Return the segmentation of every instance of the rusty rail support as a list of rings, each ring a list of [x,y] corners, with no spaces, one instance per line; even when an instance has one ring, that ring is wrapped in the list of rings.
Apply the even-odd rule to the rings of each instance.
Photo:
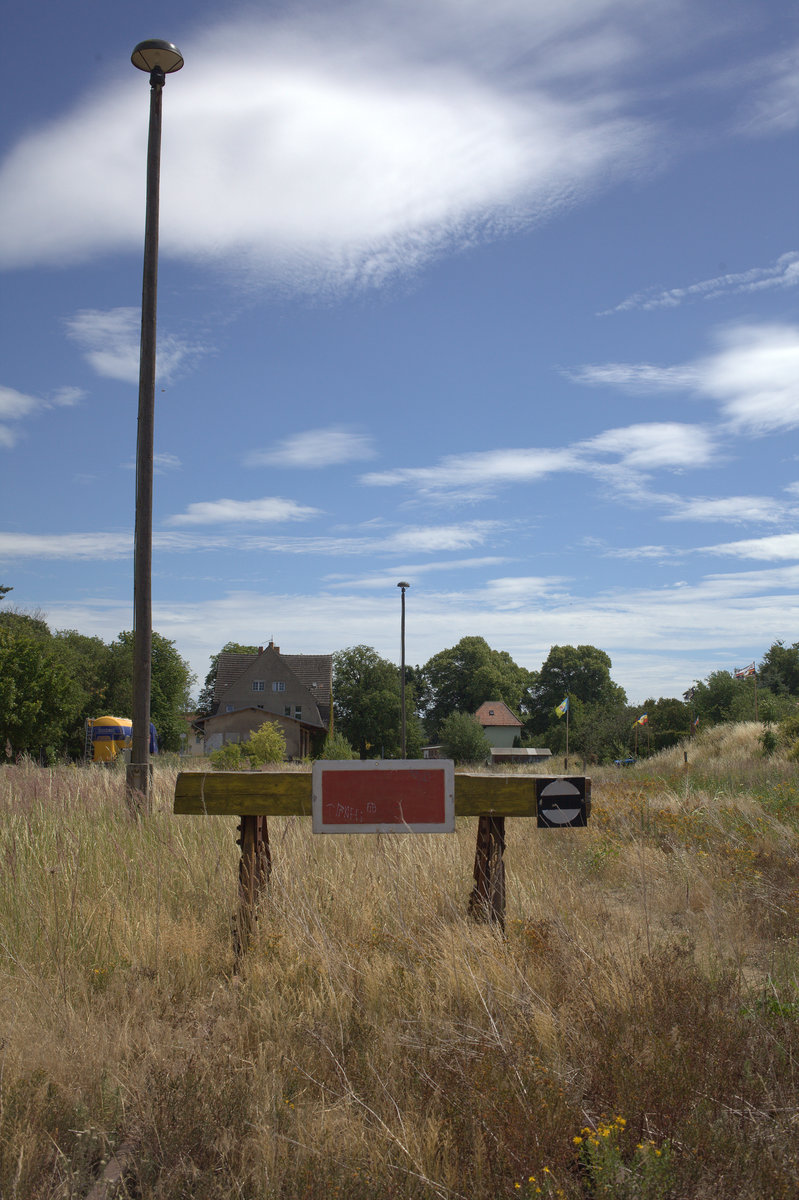
[[[238,843],[241,849],[239,869],[239,897],[238,910],[234,923],[234,945],[237,961],[246,951],[257,920],[257,910],[260,899],[269,882],[272,867],[267,820],[267,816],[253,815],[242,815],[240,819]]]
[[[504,933],[505,923],[505,866],[504,861],[505,839],[505,817],[480,814],[478,824],[474,872],[475,882],[469,899],[468,912],[474,920],[497,924]]]

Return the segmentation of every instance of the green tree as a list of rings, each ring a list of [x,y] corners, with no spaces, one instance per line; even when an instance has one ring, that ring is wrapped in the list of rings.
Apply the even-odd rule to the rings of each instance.
[[[154,631],[152,637],[151,719],[155,726],[161,750],[180,751],[180,735],[186,729],[184,715],[190,706],[190,692],[195,679],[189,666],[177,651],[173,642]],[[111,715],[126,716],[132,712],[133,678],[133,632],[122,632],[110,647],[106,684],[106,703]]]
[[[442,749],[446,757],[452,759],[457,763],[474,763],[483,762],[490,758],[491,746],[482,727],[473,714],[461,712],[450,713],[442,722],[440,737]]]
[[[568,696],[572,707],[570,723],[574,722],[576,701],[589,706],[599,705],[608,708],[621,709],[626,703],[626,695],[623,688],[613,682],[610,675],[611,659],[606,653],[591,645],[557,645],[552,647],[531,690],[529,706],[528,730],[535,737],[539,731],[550,729],[555,708]]]
[[[249,654],[253,655],[258,653],[259,647],[241,644],[233,641],[228,641],[219,652],[211,656],[209,669],[195,707],[198,716],[205,717],[212,715],[214,704],[214,691],[218,670],[220,656],[225,653]]]
[[[44,638],[16,632],[0,625],[0,746],[10,745],[13,754],[24,752],[36,755],[45,752],[50,756],[64,751],[69,729],[75,720],[76,704],[73,682],[67,670],[54,654]]]
[[[482,636],[468,636],[461,639],[455,646],[437,653],[421,669],[422,685],[420,699],[425,724],[430,737],[436,737],[445,718],[453,712],[474,713],[484,701],[502,699],[514,712],[519,712],[534,681],[533,673],[517,665],[507,652],[492,649]]]
[[[106,689],[111,648],[98,637],[83,635],[74,630],[54,631],[50,644],[53,654],[66,669],[72,681],[75,695],[75,717],[67,737],[67,752],[73,757],[80,757],[84,750],[85,726],[86,719],[106,715]]]
[[[770,646],[758,668],[758,688],[769,690],[777,695],[799,696],[799,641],[787,647],[781,640],[777,640]]]
[[[651,698],[646,700],[640,711],[645,711],[648,717],[647,736],[644,740],[653,753],[670,746],[675,745],[681,740],[690,736],[692,715],[690,706],[681,700],[674,698]],[[639,753],[642,744],[639,732]]]
[[[737,682],[730,671],[720,670],[711,673],[705,680],[695,684],[692,702],[694,709],[699,717],[701,728],[733,720],[733,709],[736,698],[736,690]]]
[[[336,727],[356,750],[361,759],[372,757],[397,757],[400,752],[400,736],[401,716],[399,667],[378,655],[371,646],[358,645],[333,654],[333,687]],[[406,686],[406,712],[413,714],[413,690]],[[413,734],[414,721],[408,721],[409,731]]]
[[[247,755],[253,765],[284,762],[286,755],[286,741],[285,734],[281,726],[276,721],[265,721],[256,731],[252,733],[249,739],[242,747],[243,754]]]

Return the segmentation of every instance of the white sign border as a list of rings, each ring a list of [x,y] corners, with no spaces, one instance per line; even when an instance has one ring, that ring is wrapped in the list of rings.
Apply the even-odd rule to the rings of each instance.
[[[455,828],[454,783],[454,761],[449,759],[387,760],[318,760],[313,763],[312,774],[312,833],[350,834],[371,833],[453,833]],[[385,771],[414,770],[419,769],[439,771],[444,774],[444,806],[445,814],[443,822],[418,824],[392,823],[356,823],[338,824],[324,823],[322,817],[322,796],[323,776],[324,772],[347,771],[367,771],[378,774]]]

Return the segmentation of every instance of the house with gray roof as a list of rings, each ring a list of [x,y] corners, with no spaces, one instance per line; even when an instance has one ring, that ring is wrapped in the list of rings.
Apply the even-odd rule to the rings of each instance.
[[[206,754],[230,742],[244,742],[267,721],[273,721],[281,727],[286,737],[286,751],[289,758],[306,757],[322,742],[330,726],[332,702],[332,655],[282,654],[271,640],[267,647],[259,647],[258,654],[223,653],[219,656],[211,715],[201,720]]]

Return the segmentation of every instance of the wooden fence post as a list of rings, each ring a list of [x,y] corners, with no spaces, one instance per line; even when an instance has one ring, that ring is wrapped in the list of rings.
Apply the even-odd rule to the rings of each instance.
[[[246,951],[257,917],[257,909],[260,898],[268,883],[271,872],[271,854],[266,816],[254,815],[242,815],[240,819],[238,843],[241,849],[239,869],[239,901],[237,914],[234,924],[234,943],[237,958]]]
[[[479,816],[474,869],[475,882],[470,896],[468,908],[469,914],[475,920],[498,924],[503,931],[505,922],[505,866],[504,861],[505,839],[505,817],[483,814]]]

